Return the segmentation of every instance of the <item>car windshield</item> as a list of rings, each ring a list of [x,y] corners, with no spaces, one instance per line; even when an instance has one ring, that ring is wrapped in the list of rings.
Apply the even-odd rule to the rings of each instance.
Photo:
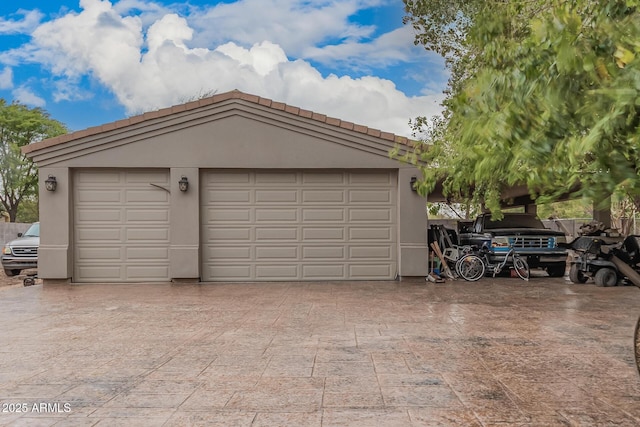
[[[484,229],[517,228],[532,228],[541,229],[545,228],[543,223],[537,217],[526,215],[507,215],[505,214],[502,220],[492,221],[489,216],[485,217]]]
[[[39,223],[33,223],[29,228],[23,235],[23,237],[39,237]]]

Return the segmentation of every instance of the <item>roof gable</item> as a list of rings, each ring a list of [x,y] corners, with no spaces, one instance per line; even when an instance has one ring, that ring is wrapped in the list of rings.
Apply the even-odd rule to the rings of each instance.
[[[351,132],[357,135],[381,140],[391,145],[396,144],[411,145],[412,141],[405,137],[334,118],[265,98],[234,90],[228,92],[186,103],[146,113],[110,123],[62,135],[27,145],[21,149],[30,158],[35,157],[40,151],[50,149],[55,150],[89,138],[94,139],[104,137],[119,131],[124,131],[139,126],[167,120],[185,113],[224,103],[237,102],[258,106],[287,114],[294,118],[302,118],[338,130]]]

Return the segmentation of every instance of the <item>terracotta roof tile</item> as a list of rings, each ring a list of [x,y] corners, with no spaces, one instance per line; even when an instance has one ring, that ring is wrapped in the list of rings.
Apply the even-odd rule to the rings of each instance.
[[[331,117],[327,117],[325,122],[326,124],[339,127],[340,125],[341,120],[336,118]]]
[[[368,131],[368,127],[361,125],[354,124],[353,129],[354,131],[366,134]]]
[[[117,122],[111,122],[113,123],[104,124],[102,127],[102,131],[105,132],[117,129]]]
[[[185,111],[186,111],[198,108],[200,107],[200,105],[199,101],[191,101],[183,105],[185,105]]]
[[[199,101],[200,106],[204,106],[213,104],[215,101],[213,97],[209,97],[201,99]]]
[[[393,141],[395,140],[395,134],[388,132],[381,132],[380,136],[381,138],[386,140]]]
[[[313,116],[313,112],[309,110],[301,109],[300,108],[298,115],[305,118],[312,118]]]
[[[122,119],[112,123],[115,125],[115,128],[120,128],[124,127],[129,126],[130,122],[128,118],[126,119]]]
[[[259,103],[260,98],[256,95],[248,94],[243,92],[237,91],[238,95],[237,97],[240,99],[255,103]]]
[[[180,113],[184,111],[187,111],[187,105],[185,104],[181,104],[179,105],[175,105],[170,109],[175,113]]]
[[[129,124],[131,125],[139,123],[144,121],[144,119],[142,115],[138,115],[140,116],[134,116],[129,118]]]
[[[313,112],[311,118],[314,120],[322,122],[326,122],[326,115]]]
[[[345,129],[352,130],[354,129],[354,123],[345,121],[341,121],[340,126],[340,127]]]
[[[22,148],[23,153],[27,154],[42,149],[86,137],[123,128],[149,120],[159,119],[167,116],[234,99],[238,99],[302,117],[307,118],[341,128],[406,145],[413,145],[414,141],[401,136],[345,121],[307,110],[246,93],[234,90],[201,99],[149,112],[103,125],[89,128],[30,144]]]
[[[288,114],[289,113],[296,115],[299,115],[300,109],[300,108],[292,106],[286,105],[285,110]]]
[[[241,98],[237,95],[241,93],[240,91],[234,90],[233,91],[227,92],[220,94],[216,94],[212,97],[214,100],[214,102],[221,102],[230,99],[237,98]]]

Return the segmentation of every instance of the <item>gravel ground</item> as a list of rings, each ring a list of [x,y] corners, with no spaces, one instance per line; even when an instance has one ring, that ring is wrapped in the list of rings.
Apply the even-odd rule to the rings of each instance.
[[[6,288],[19,286],[23,286],[23,280],[26,276],[27,273],[35,273],[37,270],[24,270],[20,275],[12,277],[8,277],[4,272],[0,271],[0,290]],[[41,283],[37,279],[35,284]]]

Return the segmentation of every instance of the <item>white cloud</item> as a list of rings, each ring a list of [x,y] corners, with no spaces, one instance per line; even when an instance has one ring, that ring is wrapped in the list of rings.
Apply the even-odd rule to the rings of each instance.
[[[366,77],[355,79],[347,76],[341,77],[333,75],[323,78],[305,62],[299,61],[287,67],[282,80],[288,82],[282,89],[288,103],[346,120],[406,136],[410,135],[409,120],[419,116],[431,116],[441,112],[440,102],[444,99],[442,95],[433,95],[409,97],[397,90],[393,82],[375,77]]]
[[[381,1],[344,0],[340,1],[326,0],[305,1],[295,0],[240,0],[232,3],[221,3],[191,14],[188,22],[197,32],[194,42],[194,46],[213,48],[217,45],[232,41],[248,46],[264,40],[268,40],[282,47],[290,56],[299,57],[308,46],[326,43],[335,39],[352,40],[370,36],[375,28],[350,22],[348,18],[359,10],[381,3]]]
[[[342,43],[329,45],[321,47],[311,46],[304,49],[302,57],[326,64],[347,63],[352,67],[356,65],[367,68],[392,64],[400,62],[410,62],[423,57],[416,52],[423,53],[424,48],[414,46],[413,41],[414,35],[412,30],[408,27],[401,27],[367,42],[352,40]],[[428,54],[435,60],[439,60],[439,56],[435,54]]]
[[[15,20],[0,18],[0,34],[14,34],[31,32],[40,22],[43,16],[42,13],[36,10],[30,11],[19,9],[16,14],[24,17],[21,19]]]
[[[247,0],[213,8],[221,28],[211,24],[211,31],[229,32],[242,16],[233,9],[239,4],[257,7],[256,12],[244,17],[257,23],[266,21],[282,22],[282,35],[273,22],[264,31],[266,40],[243,47],[242,28],[251,28],[253,39],[257,34],[250,21],[236,27],[240,42],[226,42],[216,47],[192,47],[194,37],[202,37],[201,29],[195,30],[186,19],[175,14],[165,14],[146,27],[140,16],[123,16],[106,0],[81,0],[81,13],[72,13],[41,25],[33,34],[33,44],[21,51],[33,61],[49,66],[55,75],[73,81],[88,74],[111,90],[130,115],[182,102],[199,94],[214,91],[218,93],[236,89],[353,122],[404,135],[410,135],[409,119],[421,115],[431,115],[440,112],[441,95],[408,97],[397,89],[392,81],[374,77],[353,78],[332,75],[325,77],[307,61],[288,59],[283,44],[298,52],[311,43],[309,39],[332,33],[351,35],[364,30],[344,23],[344,17],[354,13],[358,1],[333,2],[329,0],[312,3],[320,9],[309,7],[311,3],[288,0]],[[399,31],[382,38],[368,51],[363,44],[347,45],[344,50],[352,48],[362,56],[381,50],[385,56],[407,56],[407,51],[393,52],[398,40],[407,36]],[[298,16],[288,17],[295,29],[285,28],[281,10],[264,10],[265,2],[272,8],[296,9]],[[336,53],[326,49],[316,51],[317,57],[356,55],[352,52]],[[69,87],[53,95],[58,99],[69,99]],[[279,43],[282,37],[296,39],[296,31],[298,40]],[[331,13],[337,13],[337,19],[331,19]],[[310,25],[310,31],[299,25]],[[296,17],[300,17],[303,23],[296,22]],[[136,4],[129,0],[129,7]]]
[[[54,91],[52,95],[54,102],[71,101],[85,101],[93,98],[93,94],[89,91],[81,87],[78,82],[73,80],[64,79],[53,82]]]
[[[13,72],[12,68],[8,67],[5,67],[0,74],[0,89],[9,89],[13,87]]]
[[[46,105],[46,101],[42,98],[37,95],[29,88],[25,86],[20,86],[12,91],[13,98],[17,101],[23,104],[35,107],[43,107]]]

